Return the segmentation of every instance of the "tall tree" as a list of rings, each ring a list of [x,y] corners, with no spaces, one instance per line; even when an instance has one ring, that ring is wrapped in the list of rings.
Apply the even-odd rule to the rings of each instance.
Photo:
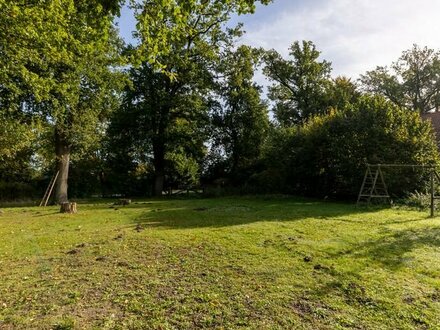
[[[366,91],[384,96],[399,106],[409,108],[422,113],[427,112],[434,109],[438,112],[440,104],[440,52],[435,51],[426,47],[422,48],[414,44],[411,49],[404,51],[399,59],[389,67],[379,67],[362,75],[360,80]]]
[[[219,101],[212,114],[214,140],[213,147],[219,149],[219,153],[225,155],[228,165],[228,174],[236,181],[240,181],[241,173],[255,165],[260,157],[262,146],[268,131],[269,123],[267,104],[260,98],[261,88],[253,81],[255,69],[260,60],[260,54],[248,46],[241,46],[234,50],[229,49],[223,54],[219,72],[222,78],[219,82]]]
[[[319,62],[320,53],[311,41],[303,41],[302,43],[298,42],[294,42],[290,49],[290,53],[291,59],[285,59],[278,53],[274,50],[268,51],[265,56],[265,61],[266,65],[264,69],[265,75],[275,83],[269,87],[269,97],[275,104],[273,111],[278,121],[284,126],[289,126],[303,122],[313,115],[325,112],[328,106],[326,97],[330,82],[331,63],[324,60]]]
[[[60,173],[56,185],[56,201],[61,202],[68,201],[67,185],[70,155],[73,148],[83,146],[92,140],[96,132],[98,123],[107,109],[111,108],[115,95],[112,91],[114,86],[116,73],[113,66],[118,63],[120,43],[112,26],[112,20],[119,7],[118,1],[102,0],[92,1],[55,0],[51,1],[28,2],[18,1],[0,2],[1,17],[0,22],[0,37],[3,47],[0,53],[0,61],[6,68],[0,76],[0,84],[5,96],[4,101],[15,106],[17,111],[25,111],[44,120],[53,127],[53,143]]]
[[[196,159],[203,156],[203,145],[204,139],[202,130],[204,118],[207,112],[207,103],[204,95],[208,85],[202,84],[198,86],[200,76],[192,70],[189,75],[181,76],[182,82],[172,79],[165,73],[156,69],[150,63],[144,62],[140,68],[131,68],[130,73],[131,87],[126,89],[122,106],[113,116],[109,130],[109,138],[112,142],[108,149],[110,160],[125,158],[125,164],[126,170],[132,169],[132,171],[144,165],[148,168],[153,168],[154,179],[152,193],[160,196],[164,189],[165,177],[172,174],[171,168],[176,165],[174,161],[178,159],[183,160],[177,155],[184,156],[188,159]]]
[[[182,1],[184,0],[165,1],[163,6],[152,6],[151,2],[145,1],[137,6],[138,28],[137,36],[141,42],[135,53],[135,58],[143,60],[141,67],[131,71],[134,88],[127,95],[125,106],[141,108],[144,113],[145,123],[144,130],[149,133],[144,135],[150,143],[150,151],[154,168],[154,195],[161,195],[164,187],[167,164],[172,159],[181,161],[185,156],[199,154],[203,148],[203,139],[199,138],[201,130],[197,128],[199,123],[207,116],[209,92],[212,88],[214,67],[219,58],[221,48],[226,45],[231,37],[239,33],[239,29],[225,29],[225,25],[233,12],[251,12],[254,8],[254,1],[246,0]]]

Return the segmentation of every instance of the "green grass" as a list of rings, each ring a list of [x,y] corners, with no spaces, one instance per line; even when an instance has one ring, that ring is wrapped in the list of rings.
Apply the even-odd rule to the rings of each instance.
[[[56,207],[40,208],[8,208],[0,216],[0,329],[192,329],[197,328],[238,329],[440,329],[440,218],[428,219],[427,213],[401,209],[367,210],[348,204],[326,203],[290,198],[264,197],[146,201],[112,209],[106,203],[80,204],[78,215],[60,215]]]

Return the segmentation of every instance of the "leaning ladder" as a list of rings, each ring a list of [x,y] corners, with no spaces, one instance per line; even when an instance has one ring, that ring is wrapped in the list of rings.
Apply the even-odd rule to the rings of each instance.
[[[59,170],[51,179],[43,197],[39,205],[40,207],[43,206],[47,206],[48,201],[52,193],[54,186],[59,174]]]
[[[357,203],[358,205],[365,202],[369,205],[372,198],[389,200],[390,196],[389,196],[387,187],[385,183],[383,173],[380,165],[373,166],[368,164],[366,170],[361,188],[358,196]]]

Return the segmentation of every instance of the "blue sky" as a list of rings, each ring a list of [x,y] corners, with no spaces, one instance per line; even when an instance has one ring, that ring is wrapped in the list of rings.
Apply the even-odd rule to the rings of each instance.
[[[278,0],[267,6],[259,5],[255,14],[242,16],[233,18],[233,22],[244,22],[244,28],[247,32],[240,42],[258,47],[273,48],[287,57],[289,45],[296,40],[312,40],[322,52],[322,58],[332,62],[334,76],[345,75],[356,79],[361,74],[368,70],[374,69],[378,65],[387,65],[398,58],[403,50],[409,49],[414,43],[436,49],[440,49],[440,24],[437,19],[440,12],[440,0]],[[125,8],[119,21],[122,36],[128,41],[132,40],[130,36],[135,24],[131,12]]]

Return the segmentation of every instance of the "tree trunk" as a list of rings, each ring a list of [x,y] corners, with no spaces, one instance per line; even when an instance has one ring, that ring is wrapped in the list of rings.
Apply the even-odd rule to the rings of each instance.
[[[165,180],[165,161],[166,139],[166,129],[170,119],[169,116],[171,107],[168,105],[164,105],[160,107],[158,119],[154,121],[153,128],[154,126],[154,136],[152,140],[153,154],[153,163],[155,172],[154,175],[154,179],[153,196],[162,196],[164,188]],[[170,97],[168,98],[172,99],[173,92],[169,92]]]
[[[163,171],[156,171],[154,181],[154,186],[153,195],[156,196],[162,196],[162,193],[164,189],[164,185],[165,177],[163,173]]]
[[[56,183],[55,198],[56,203],[60,204],[68,202],[68,177],[69,169],[70,151],[70,147],[65,139],[63,139],[59,131],[57,129],[55,132],[55,147],[57,162],[57,166],[59,173],[58,178]]]
[[[163,136],[159,136],[153,143],[153,155],[154,157],[153,162],[155,171],[154,175],[154,179],[153,196],[161,196],[164,189],[165,177],[165,145],[163,141]]]
[[[236,184],[237,176],[237,171],[239,167],[239,160],[240,155],[239,146],[238,147],[239,141],[238,134],[237,130],[233,128],[231,134],[231,149],[232,153],[231,157],[232,161],[230,176],[231,175],[234,182],[232,183]]]
[[[106,196],[107,196],[106,177],[104,170],[101,170],[99,173],[99,178],[101,190],[102,199],[103,198]]]

